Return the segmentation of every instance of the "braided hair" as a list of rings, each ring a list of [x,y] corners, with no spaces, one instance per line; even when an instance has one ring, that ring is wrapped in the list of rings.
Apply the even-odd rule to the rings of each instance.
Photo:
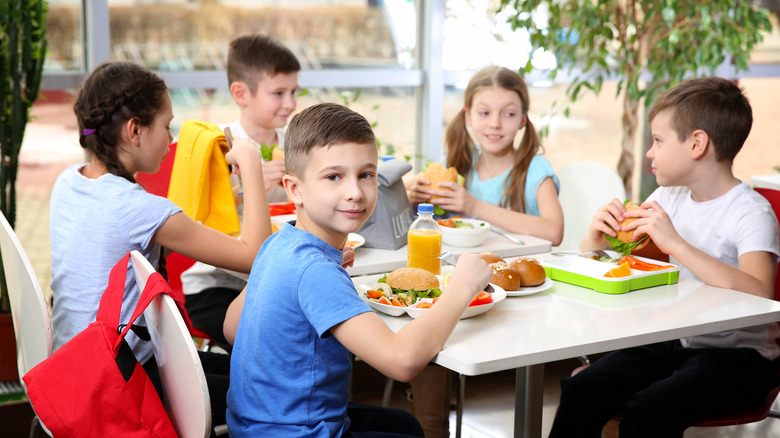
[[[135,120],[142,126],[150,126],[159,110],[163,107],[165,96],[168,90],[163,80],[157,75],[146,68],[130,62],[107,62],[98,66],[83,83],[77,97],[73,108],[78,122],[80,136],[79,141],[89,157],[95,158],[102,162],[110,173],[135,182],[133,175],[128,172],[119,159],[119,146],[121,139],[121,128],[128,120]]]

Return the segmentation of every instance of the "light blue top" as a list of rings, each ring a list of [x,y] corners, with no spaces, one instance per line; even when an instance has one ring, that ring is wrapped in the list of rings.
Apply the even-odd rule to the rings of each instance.
[[[117,261],[132,250],[139,250],[155,267],[159,260],[160,246],[150,243],[153,236],[170,216],[182,210],[168,199],[148,193],[139,185],[112,174],[107,174],[95,179],[84,177],[79,170],[86,162],[69,167],[58,177],[52,192],[50,208],[50,234],[52,254],[53,326],[53,349],[57,349],[95,321],[101,297],[107,286],[110,272]],[[132,272],[129,268],[120,324],[128,321],[140,296]],[[152,354],[151,342],[139,341],[131,331],[126,338],[140,363],[144,363]],[[136,324],[146,325],[142,315]]]
[[[540,185],[546,178],[551,177],[556,185],[556,190],[559,191],[560,187],[558,180],[549,161],[541,155],[536,155],[531,161],[526,178],[524,195],[525,197],[525,213],[534,216],[539,216],[539,209],[537,200],[537,196]],[[474,167],[469,174],[466,184],[467,191],[474,196],[477,200],[495,205],[499,205],[505,188],[506,180],[508,178],[511,168],[498,176],[481,181]]]
[[[343,252],[332,247],[310,233],[287,224],[267,239],[254,262],[248,282],[245,301],[232,353],[227,419],[231,437],[339,437],[350,425],[346,415],[351,371],[350,353],[328,330],[334,326],[355,316],[372,310],[360,298],[347,272],[342,268]]]

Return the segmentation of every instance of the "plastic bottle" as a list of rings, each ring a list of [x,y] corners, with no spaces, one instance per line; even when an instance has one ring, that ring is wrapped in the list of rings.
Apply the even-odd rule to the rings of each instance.
[[[437,223],[433,218],[433,204],[423,203],[418,205],[418,218],[410,225],[408,233],[408,251],[407,266],[425,269],[436,275],[440,275],[441,262],[437,257],[441,254],[442,248],[442,232]]]

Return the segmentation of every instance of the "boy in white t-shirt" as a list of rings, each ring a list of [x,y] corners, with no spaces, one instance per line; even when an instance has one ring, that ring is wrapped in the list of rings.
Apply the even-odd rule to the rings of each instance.
[[[298,76],[301,66],[294,54],[285,46],[271,37],[257,34],[251,34],[238,37],[231,41],[228,54],[227,69],[230,93],[240,110],[240,120],[220,127],[229,127],[234,138],[246,137],[254,141],[257,145],[276,146],[280,151],[283,146],[285,126],[296,107],[296,98],[299,91]],[[227,308],[247,283],[225,271],[203,263],[197,262],[181,275],[182,286],[186,297],[186,307],[195,327],[209,334],[219,346],[229,351],[230,345],[225,341],[222,331],[223,322]],[[283,202],[288,200],[280,181],[286,172],[283,159],[263,161],[264,180],[268,202]],[[238,178],[231,176],[234,187],[238,188]],[[239,207],[240,218],[243,210]]]
[[[680,276],[696,278],[708,284],[767,298],[772,298],[780,245],[777,221],[768,202],[748,185],[733,176],[732,163],[748,135],[752,124],[752,109],[741,89],[732,81],[712,77],[686,81],[668,90],[657,99],[649,114],[654,144],[647,154],[660,187],[636,210],[627,212],[620,200],[614,200],[596,213],[581,247],[583,251],[607,248],[606,234],[614,236],[624,218],[638,218],[622,230],[635,230],[635,239],[647,234],[656,246],[681,268]],[[621,413],[620,437],[681,437],[684,430],[702,420],[740,412],[759,405],[772,387],[778,385],[778,325],[771,324],[659,343],[612,352],[577,374],[562,381],[562,395],[550,437],[601,437],[602,429],[608,420]]]

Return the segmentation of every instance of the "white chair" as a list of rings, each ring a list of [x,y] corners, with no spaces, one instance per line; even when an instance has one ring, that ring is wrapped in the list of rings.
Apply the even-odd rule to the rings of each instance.
[[[0,249],[10,303],[17,349],[17,364],[20,381],[25,385],[21,379],[27,372],[52,354],[52,330],[49,312],[40,284],[28,258],[17,236],[4,216],[0,213]],[[33,420],[30,431],[31,437],[39,420],[36,416]],[[51,436],[50,432],[40,423],[45,432]]]
[[[563,250],[578,250],[581,242],[586,235],[588,228],[597,209],[615,198],[622,200],[626,198],[625,188],[621,179],[615,171],[598,162],[582,161],[566,165],[556,171],[560,184],[559,200],[564,214],[564,234],[562,242],[557,248]]]
[[[202,438],[210,436],[211,428],[210,398],[204,372],[192,338],[175,302],[170,296],[160,295],[153,300],[144,312],[153,348],[164,390],[165,404],[168,414],[179,437],[184,438]],[[131,258],[136,281],[140,290],[145,287],[147,279],[155,270],[140,252],[132,251]]]

